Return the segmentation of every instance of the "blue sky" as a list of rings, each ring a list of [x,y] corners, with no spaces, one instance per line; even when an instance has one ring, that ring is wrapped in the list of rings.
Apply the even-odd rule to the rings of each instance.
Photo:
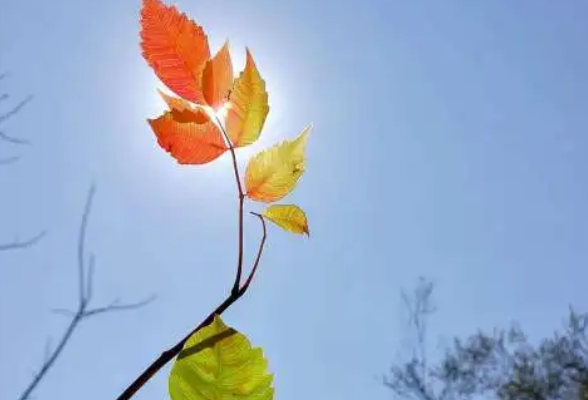
[[[244,45],[249,46],[268,85],[271,109],[263,139],[240,159],[315,123],[308,145],[308,169],[290,199],[307,210],[312,235],[309,240],[271,229],[259,276],[246,297],[226,313],[224,321],[247,334],[255,345],[263,346],[275,375],[276,399],[387,399],[392,395],[375,379],[392,363],[406,330],[398,293],[422,275],[436,279],[438,310],[431,335],[450,337],[519,320],[533,337],[548,333],[560,322],[571,302],[581,308],[586,302],[588,219],[587,149],[588,63],[588,3],[580,0],[394,1],[325,0],[321,2],[253,0],[182,0],[176,4],[204,26],[215,50],[228,36],[238,67],[244,64]],[[203,168],[181,168],[157,146],[145,118],[157,116],[165,108],[155,89],[161,86],[141,56],[138,42],[140,1],[77,1],[3,0],[0,4],[0,68],[13,74],[1,84],[14,101],[31,93],[35,99],[19,116],[3,126],[7,133],[34,141],[33,147],[0,146],[0,155],[21,154],[21,161],[0,171],[2,195],[0,239],[49,229],[49,235],[32,250],[0,254],[0,398],[16,398],[42,359],[46,336],[58,337],[66,321],[49,310],[71,306],[76,300],[75,240],[85,197],[92,180],[98,186],[87,245],[97,254],[96,306],[118,297],[131,302],[157,293],[159,300],[141,311],[108,315],[82,325],[61,360],[37,391],[35,399],[112,399],[163,350],[172,345],[224,298],[233,278],[236,255],[236,196],[228,157]],[[153,400],[167,397],[167,368],[137,394],[137,399]],[[246,260],[251,260],[261,230],[256,219],[246,219]]]

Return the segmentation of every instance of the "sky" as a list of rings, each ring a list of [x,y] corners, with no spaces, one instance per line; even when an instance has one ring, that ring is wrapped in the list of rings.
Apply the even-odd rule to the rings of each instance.
[[[399,300],[400,289],[412,287],[420,275],[435,280],[437,312],[431,322],[431,350],[439,340],[518,322],[536,339],[558,327],[571,304],[585,311],[588,251],[588,159],[588,77],[588,3],[582,0],[407,1],[179,0],[175,4],[206,28],[214,52],[229,37],[237,68],[244,66],[244,48],[248,45],[267,84],[271,109],[261,141],[239,154],[242,170],[249,156],[281,140],[295,137],[310,121],[315,125],[307,146],[308,167],[295,192],[284,201],[300,204],[308,214],[311,237],[293,236],[271,226],[259,273],[249,292],[223,316],[226,323],[247,334],[254,346],[262,346],[275,376],[276,399],[389,399],[393,395],[381,385],[380,377],[406,348],[406,319]],[[0,254],[0,399],[16,399],[42,361],[47,337],[59,338],[68,320],[50,310],[74,307],[77,299],[76,244],[81,215],[91,183],[97,186],[86,245],[97,257],[94,306],[104,305],[116,298],[130,302],[157,295],[157,300],[141,310],[100,316],[83,323],[56,365],[34,394],[35,399],[113,399],[150,363],[204,318],[226,295],[232,283],[236,262],[237,196],[228,156],[203,167],[182,167],[158,147],[146,119],[158,116],[165,108],[156,90],[163,87],[142,57],[139,46],[139,1],[82,1],[0,0],[0,69],[12,74],[0,83],[0,91],[11,94],[0,110],[31,94],[34,98],[20,114],[2,126],[6,133],[32,141],[29,147],[0,143],[0,156],[20,155],[19,162],[1,168],[0,242],[48,230],[48,235],[32,249]],[[138,393],[135,399],[166,399],[168,366]],[[250,266],[261,232],[258,219],[245,217],[246,264]],[[246,210],[261,211],[263,205],[249,202]]]

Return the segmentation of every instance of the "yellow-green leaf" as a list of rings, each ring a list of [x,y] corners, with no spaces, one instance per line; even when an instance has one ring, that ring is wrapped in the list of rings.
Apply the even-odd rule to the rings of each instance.
[[[169,391],[172,400],[273,400],[274,391],[272,387],[273,375],[267,371],[267,361],[264,357],[261,348],[253,348],[247,338],[242,334],[224,324],[220,316],[215,316],[214,321],[190,337],[174,364],[171,371],[169,381]]]
[[[299,207],[295,205],[272,205],[265,209],[262,215],[266,218],[287,231],[298,234],[305,234],[309,235],[308,221],[304,211]]]
[[[292,191],[304,171],[304,147],[312,125],[308,125],[297,138],[292,141],[285,141],[267,150],[260,152],[249,161],[245,175],[245,183],[247,192],[247,196],[253,200],[268,203],[280,200]]]
[[[227,109],[226,126],[228,135],[235,147],[242,147],[250,144],[256,141],[260,135],[268,113],[269,113],[268,94],[265,88],[265,83],[258,71],[255,63],[249,50],[247,48],[246,53],[246,64],[244,70],[235,81],[233,88],[230,94]]]

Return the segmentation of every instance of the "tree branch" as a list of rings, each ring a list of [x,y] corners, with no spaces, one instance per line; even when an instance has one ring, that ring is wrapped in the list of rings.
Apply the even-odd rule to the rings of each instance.
[[[32,238],[22,241],[18,240],[18,239],[12,242],[4,244],[0,244],[0,251],[15,250],[20,249],[24,249],[32,246],[38,242],[46,235],[47,231],[43,231]]]
[[[147,382],[164,366],[181,352],[187,340],[195,333],[212,322],[215,315],[220,315],[246,293],[256,273],[267,236],[265,220],[260,214],[252,213],[261,219],[263,230],[263,234],[254,264],[250,273],[245,283],[236,293],[231,290],[229,296],[194,329],[175,345],[171,348],[165,351],[148,367],[133,381],[116,400],[130,400],[141,388]]]
[[[32,96],[29,96],[23,100],[17,104],[17,105],[7,112],[1,115],[0,116],[0,123],[2,123],[12,117],[20,111],[27,104],[32,100]]]
[[[18,156],[11,156],[13,157],[9,157],[0,159],[0,165],[3,165],[1,166],[12,164],[18,161],[21,158]]]
[[[85,206],[79,233],[77,249],[78,249],[78,259],[77,266],[79,278],[78,286],[79,296],[77,309],[75,312],[66,310],[56,310],[55,312],[72,317],[65,331],[54,350],[50,351],[49,344],[46,345],[44,361],[40,369],[19,397],[19,400],[27,400],[61,355],[76,329],[83,321],[93,316],[109,312],[113,312],[137,309],[146,305],[154,300],[154,296],[140,302],[125,304],[119,304],[118,300],[113,301],[110,305],[93,308],[89,308],[91,300],[93,283],[94,256],[90,255],[88,266],[88,274],[86,274],[85,251],[85,246],[87,226],[95,190],[92,184]]]

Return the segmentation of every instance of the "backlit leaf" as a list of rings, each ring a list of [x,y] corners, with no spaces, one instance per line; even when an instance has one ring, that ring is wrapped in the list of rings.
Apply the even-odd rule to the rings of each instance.
[[[228,40],[213,58],[208,61],[204,70],[202,80],[204,97],[209,106],[215,109],[219,108],[228,100],[228,96],[234,79],[232,61],[231,62]]]
[[[261,348],[253,348],[246,336],[225,325],[219,316],[215,316],[214,321],[190,337],[172,367],[169,379],[169,391],[172,400],[273,400],[274,391],[272,387],[273,375],[268,372],[266,359]]]
[[[208,39],[202,28],[174,7],[165,5],[159,0],[143,0],[143,7],[141,11],[141,45],[144,57],[162,82],[180,97],[193,102],[204,104],[205,100],[202,91],[202,74],[210,54]]]
[[[170,96],[163,92],[159,90],[160,94],[170,109],[170,110],[173,115],[173,119],[178,122],[202,122],[207,119],[201,114],[201,110],[197,109],[189,102],[183,99]]]
[[[304,146],[312,126],[310,124],[294,141],[285,141],[267,150],[260,152],[250,160],[245,173],[245,183],[248,197],[254,200],[268,203],[280,200],[292,191],[304,171]]]
[[[232,142],[235,147],[240,147],[248,145],[254,142],[259,138],[269,110],[268,99],[268,95],[265,88],[265,83],[259,73],[249,50],[247,48],[246,55],[246,64],[243,71],[235,81],[229,99],[226,124],[228,134]]]
[[[149,119],[148,121],[156,135],[159,145],[168,152],[181,164],[205,164],[217,158],[227,150],[222,134],[217,126],[203,110],[177,109],[172,107],[172,111],[166,112],[157,119]]]
[[[299,207],[295,205],[271,205],[265,209],[262,215],[266,218],[285,230],[293,233],[309,235],[309,231],[307,218],[303,210]]]

